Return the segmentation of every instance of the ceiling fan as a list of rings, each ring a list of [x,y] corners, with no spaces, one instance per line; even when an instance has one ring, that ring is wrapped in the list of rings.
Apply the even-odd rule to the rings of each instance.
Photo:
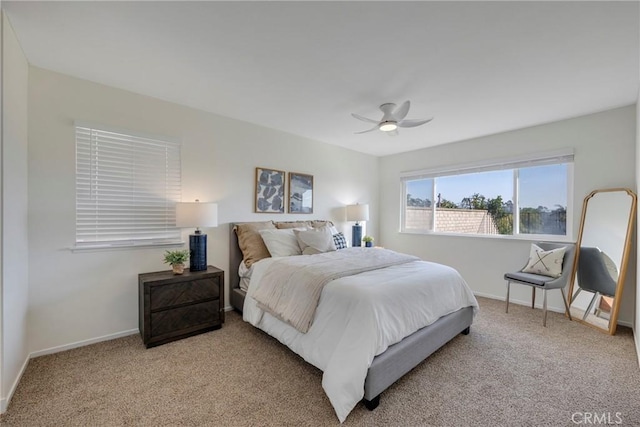
[[[380,110],[384,113],[381,120],[376,120],[367,118],[354,113],[351,114],[355,118],[362,121],[377,124],[372,128],[364,131],[354,132],[357,134],[367,133],[375,130],[379,130],[391,135],[398,135],[398,127],[416,127],[430,122],[433,118],[427,119],[405,119],[410,107],[410,101],[406,100],[403,104],[396,108],[396,104],[392,103],[386,103],[379,106]]]

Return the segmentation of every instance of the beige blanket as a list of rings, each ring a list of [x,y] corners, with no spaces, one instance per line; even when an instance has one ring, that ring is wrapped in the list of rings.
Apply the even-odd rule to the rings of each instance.
[[[418,260],[420,258],[384,249],[374,248],[352,248],[337,251],[314,255],[293,256],[276,260],[267,268],[253,296],[259,307],[291,325],[301,332],[306,333],[311,326],[322,290],[327,283],[338,278]]]

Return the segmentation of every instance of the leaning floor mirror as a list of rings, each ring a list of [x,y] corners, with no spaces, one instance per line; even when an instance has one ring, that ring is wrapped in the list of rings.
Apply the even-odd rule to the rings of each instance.
[[[583,323],[613,335],[616,331],[618,314],[629,258],[636,212],[637,196],[632,190],[624,188],[594,190],[584,200],[578,239],[576,245],[577,249],[569,292],[569,306],[572,319]]]

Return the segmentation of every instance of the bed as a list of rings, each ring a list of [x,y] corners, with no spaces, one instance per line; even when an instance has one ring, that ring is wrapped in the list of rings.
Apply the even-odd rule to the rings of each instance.
[[[335,390],[336,384],[325,384],[326,378],[329,374],[320,357],[314,359],[314,354],[331,351],[333,343],[327,340],[326,333],[322,335],[311,327],[308,334],[300,333],[269,313],[263,314],[256,308],[257,304],[247,293],[246,286],[241,287],[240,267],[244,259],[234,227],[249,223],[232,224],[230,232],[230,302],[233,308],[243,314],[243,318],[287,345],[306,360],[323,371],[323,387],[327,393],[341,423],[356,404],[353,396],[360,396],[367,408],[373,410],[379,405],[381,393],[434,352],[461,333],[468,334],[477,308],[477,302],[464,282],[463,284],[464,302],[454,309],[425,326],[405,335],[400,335],[396,342],[390,342],[380,354],[369,354],[371,363],[364,367],[364,384],[358,383],[353,387],[348,383],[343,387],[356,389],[348,392],[349,396],[342,396],[341,390]],[[432,268],[453,269],[424,261],[412,261],[404,264],[335,280],[326,285],[323,291],[316,318],[317,329],[326,328],[327,331],[337,326],[330,323],[340,322],[340,316],[326,315],[330,320],[318,320],[330,303],[332,308],[339,305],[342,297],[331,300],[327,294],[341,288],[342,281],[364,280],[367,275],[385,278],[399,277],[397,271],[421,269],[428,264]],[[261,272],[253,274],[262,277],[272,264],[279,263],[278,257],[255,262],[255,270]],[[274,224],[285,228],[300,226],[300,222],[283,222]],[[361,251],[378,251],[378,249],[353,248],[340,254]],[[319,348],[310,350],[309,344],[299,344],[306,339],[313,341]],[[255,313],[260,313],[259,319],[255,321]],[[338,256],[333,254],[319,256]],[[340,351],[337,346],[335,352]]]

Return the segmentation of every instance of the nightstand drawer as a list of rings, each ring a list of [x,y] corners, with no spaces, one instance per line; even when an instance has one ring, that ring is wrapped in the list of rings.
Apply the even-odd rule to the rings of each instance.
[[[216,325],[220,323],[220,303],[217,299],[212,301],[171,309],[151,313],[150,322],[151,336],[159,338],[163,335],[174,332],[188,331],[189,329]]]
[[[194,280],[190,282],[177,283],[150,287],[150,308],[152,311],[164,308],[178,305],[187,304],[208,299],[219,298],[219,277],[213,277]]]

